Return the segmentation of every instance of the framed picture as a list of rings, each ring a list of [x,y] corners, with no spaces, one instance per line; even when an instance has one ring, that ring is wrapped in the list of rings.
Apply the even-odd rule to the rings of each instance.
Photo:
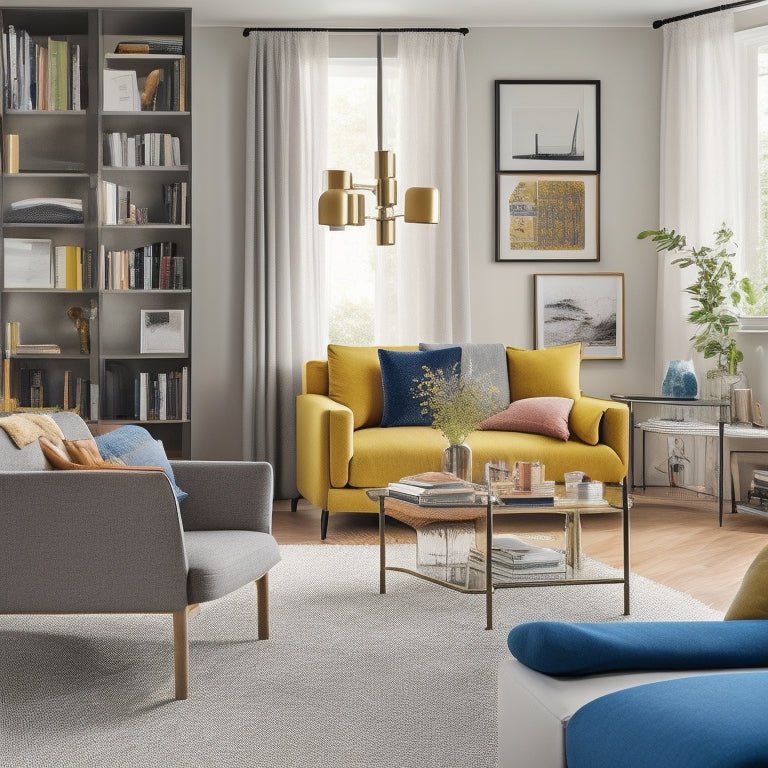
[[[548,172],[561,171],[571,173],[600,172],[600,80],[529,81],[523,80],[496,80],[496,171],[529,171]]]
[[[54,287],[54,275],[52,255],[52,241],[48,239],[4,238],[3,244],[4,256],[4,273],[3,288],[50,289]]]
[[[599,261],[599,177],[595,174],[573,175],[569,174],[497,173],[497,189],[496,218],[497,238],[496,261]]]
[[[140,351],[143,354],[159,353],[185,355],[185,332],[184,309],[161,309],[145,310],[140,310],[141,316]]]
[[[558,274],[534,274],[535,302],[535,347],[540,348],[581,341],[583,359],[624,359],[624,273],[562,273]]]

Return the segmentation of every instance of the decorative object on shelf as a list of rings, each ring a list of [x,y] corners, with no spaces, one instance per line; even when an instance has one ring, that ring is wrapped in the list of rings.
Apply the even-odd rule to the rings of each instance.
[[[90,320],[97,318],[98,307],[95,300],[91,300],[89,309],[84,309],[78,306],[70,307],[67,312],[68,317],[72,320],[77,330],[78,334],[80,350],[81,354],[90,354]]]
[[[450,472],[467,481],[471,481],[472,467],[472,456],[470,447],[465,443],[466,439],[477,427],[480,422],[503,408],[498,396],[498,389],[491,384],[486,385],[481,379],[470,382],[461,377],[460,364],[456,363],[450,369],[423,367],[423,375],[411,389],[412,396],[418,401],[422,413],[431,416],[433,428],[440,430],[449,444],[442,456],[442,470]]]
[[[326,175],[327,189],[320,197],[318,203],[318,220],[321,225],[326,225],[333,229],[343,230],[347,226],[363,226],[367,218],[372,218],[376,223],[377,245],[395,245],[395,219],[402,215],[395,213],[394,207],[397,203],[397,182],[395,176],[395,157],[393,152],[383,150],[382,111],[382,34],[379,30],[377,38],[377,120],[378,150],[375,154],[375,170],[376,182],[370,185],[353,183],[351,172],[343,170],[327,170]],[[410,187],[405,194],[404,221],[410,223],[439,224],[439,190],[433,187]],[[376,213],[374,217],[365,217],[364,195],[353,190],[368,190],[376,195]]]
[[[3,168],[5,173],[14,174],[19,172],[19,134],[6,134],[4,137],[3,147],[4,151],[4,159]]]
[[[668,364],[661,388],[662,397],[692,399],[698,397],[698,382],[692,360],[671,360]]]
[[[537,349],[579,342],[582,346],[581,359],[624,359],[624,277],[623,273],[565,273],[561,274],[534,274],[535,341]]]
[[[159,309],[157,310],[141,310],[141,337],[140,350],[141,354],[157,353],[170,354],[185,354],[185,326],[184,309]]]
[[[682,269],[694,266],[697,278],[683,290],[692,297],[694,305],[686,319],[698,329],[691,338],[695,351],[702,353],[705,359],[714,360],[716,368],[711,377],[708,371],[709,397],[729,398],[731,382],[725,383],[722,377],[714,373],[718,371],[734,377],[738,372],[738,365],[744,357],[731,333],[738,325],[737,311],[744,306],[756,304],[758,289],[748,277],[738,278],[733,264],[734,252],[729,250],[734,232],[725,223],[715,232],[713,245],[689,246],[684,235],[666,229],[642,231],[637,235],[638,239],[652,238],[658,252],[667,251],[678,255],[671,261]]]
[[[731,419],[732,423],[741,424],[749,424],[753,423],[753,401],[752,390],[749,388],[740,388],[735,385],[731,388]]]

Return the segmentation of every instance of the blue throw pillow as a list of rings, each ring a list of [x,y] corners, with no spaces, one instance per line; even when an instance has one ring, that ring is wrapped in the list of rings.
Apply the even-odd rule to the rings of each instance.
[[[378,350],[381,371],[383,392],[383,413],[381,423],[381,427],[406,426],[431,426],[432,418],[430,414],[422,414],[418,399],[413,396],[412,389],[424,376],[423,366],[428,366],[431,370],[442,369],[448,376],[455,364],[460,369],[461,348],[455,346],[444,349],[425,351],[395,351],[382,349]]]
[[[530,622],[513,627],[508,636],[508,649],[523,664],[542,673],[554,675],[583,675],[623,670],[675,670],[768,667],[768,620],[738,620],[737,621],[625,622],[590,624],[573,624],[562,622]]]
[[[179,488],[176,484],[172,468],[167,458],[162,442],[156,439],[144,428],[137,425],[127,425],[95,437],[96,444],[103,459],[131,466],[157,466],[162,467],[170,481],[177,499],[180,502],[187,498],[188,494]]]

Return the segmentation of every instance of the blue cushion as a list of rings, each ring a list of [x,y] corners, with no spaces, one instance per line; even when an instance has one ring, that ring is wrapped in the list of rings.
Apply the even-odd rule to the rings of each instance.
[[[692,621],[684,622],[625,622],[590,624],[572,624],[561,622],[530,622],[513,627],[508,636],[508,649],[523,664],[544,674],[561,675],[585,675],[612,671],[650,669],[677,670],[758,667],[768,667],[768,620],[738,620],[727,622]]]
[[[144,428],[137,425],[125,425],[107,433],[95,436],[95,440],[102,458],[106,461],[114,461],[131,466],[161,466],[169,478],[179,503],[189,495],[176,485],[172,468],[167,458],[162,442],[156,439]]]
[[[571,718],[566,729],[566,761],[569,768],[753,768],[768,765],[768,730],[764,708],[765,698],[768,687],[768,671],[693,676],[636,686],[599,697],[580,708]]]
[[[461,351],[459,347],[449,347],[444,349],[423,351],[395,351],[382,349],[378,350],[381,371],[384,403],[381,427],[406,426],[432,426],[432,417],[430,413],[422,414],[418,399],[413,396],[412,389],[424,376],[423,366],[427,366],[433,370],[442,369],[446,375],[450,375],[453,365],[457,366],[457,373],[460,372]]]

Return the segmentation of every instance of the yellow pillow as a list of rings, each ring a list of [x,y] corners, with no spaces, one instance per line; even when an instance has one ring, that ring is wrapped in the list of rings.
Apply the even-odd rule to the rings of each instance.
[[[330,344],[328,348],[328,391],[331,399],[346,406],[352,410],[354,428],[379,426],[383,412],[383,393],[381,373],[377,346],[360,347]],[[412,347],[386,347],[386,349],[398,350],[417,349]]]
[[[582,397],[575,402],[570,414],[569,423],[571,432],[581,441],[590,445],[597,445],[599,441],[599,431],[602,419],[605,412],[605,406],[588,397]]]
[[[751,619],[768,619],[768,545],[757,554],[757,555],[747,570],[737,593],[725,615],[725,620]]]
[[[575,343],[532,350],[507,347],[507,356],[509,372],[510,393],[512,401],[534,397],[562,397],[578,401],[581,393],[580,384],[581,343]]]

